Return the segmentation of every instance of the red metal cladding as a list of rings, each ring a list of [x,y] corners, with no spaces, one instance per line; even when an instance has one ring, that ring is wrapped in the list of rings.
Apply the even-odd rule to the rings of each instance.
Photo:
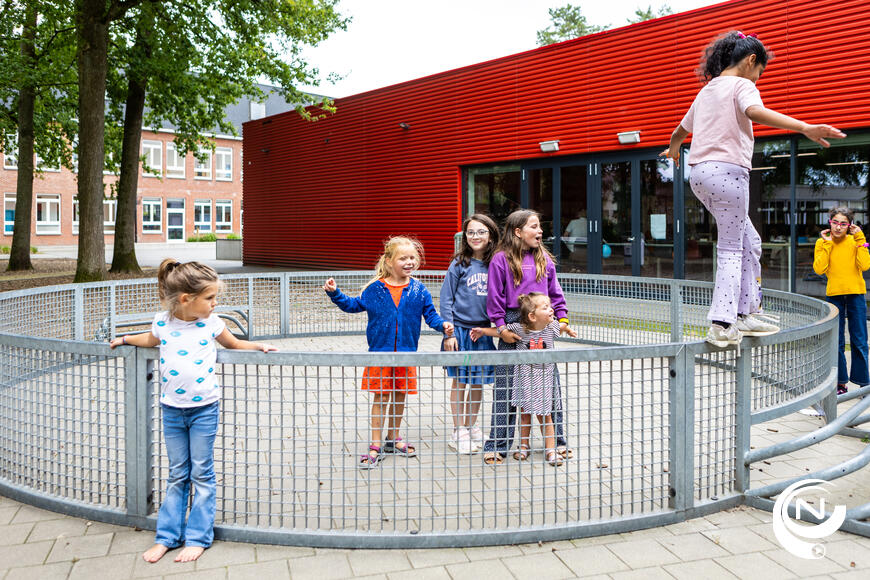
[[[775,54],[758,85],[767,106],[812,122],[825,122],[845,128],[870,127],[870,19],[865,18],[868,0],[738,0],[612,30],[337,100],[337,113],[309,124],[292,112],[244,124],[244,258],[246,263],[311,268],[372,268],[388,236],[407,233],[421,239],[427,252],[427,268],[445,268],[452,250],[452,235],[461,224],[461,167],[481,163],[506,163],[552,155],[540,153],[539,141],[560,139],[559,156],[642,148],[662,149],[701,85],[694,73],[704,46],[719,33],[735,29],[756,33]],[[640,129],[643,141],[637,145],[619,146],[616,133]],[[755,127],[758,137],[784,133],[771,128]]]

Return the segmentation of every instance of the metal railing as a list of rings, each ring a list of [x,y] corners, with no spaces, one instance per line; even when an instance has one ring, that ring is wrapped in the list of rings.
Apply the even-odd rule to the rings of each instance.
[[[783,331],[773,336],[744,340],[740,351],[715,349],[702,341],[712,287],[704,282],[565,274],[560,276],[578,339],[559,340],[556,350],[532,352],[441,353],[437,334],[424,335],[418,353],[365,353],[365,316],[345,314],[331,304],[321,289],[325,273],[289,273],[225,275],[221,309],[238,313],[253,340],[288,340],[279,353],[219,350],[217,373],[222,384],[221,425],[215,451],[218,480],[217,538],[301,545],[360,547],[467,546],[579,537],[663,525],[738,505],[750,495],[750,426],[822,401],[832,420],[836,412],[836,310],[826,303],[802,296],[766,290],[764,310],[779,315]],[[154,280],[133,280],[31,289],[0,294],[0,492],[30,504],[96,520],[152,528],[168,471],[162,443],[156,349],[109,348],[105,341],[143,315],[160,309]],[[525,363],[554,363],[558,369],[565,436],[574,456],[557,468],[544,461],[541,436],[533,434],[531,459],[488,466],[479,455],[459,455],[448,446],[453,425],[444,366],[490,364],[502,375]],[[359,470],[358,460],[368,447],[370,399],[359,389],[365,367],[415,367],[418,394],[408,396],[401,435],[419,450],[415,458],[391,456],[371,471]],[[357,295],[370,276],[368,272],[332,273],[345,293]],[[485,384],[478,426],[488,433],[493,388]],[[438,301],[442,272],[421,272],[417,275]]]

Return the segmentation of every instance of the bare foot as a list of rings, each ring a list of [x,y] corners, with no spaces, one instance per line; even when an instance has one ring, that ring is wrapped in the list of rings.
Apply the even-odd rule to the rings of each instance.
[[[169,549],[167,546],[157,543],[152,546],[152,547],[142,554],[144,560],[150,563],[155,563],[161,559]]]
[[[198,546],[185,546],[181,551],[175,558],[175,562],[189,562],[197,560],[203,553],[205,548]]]

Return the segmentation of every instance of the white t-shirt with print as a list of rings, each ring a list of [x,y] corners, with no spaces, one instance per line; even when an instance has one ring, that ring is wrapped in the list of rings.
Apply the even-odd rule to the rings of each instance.
[[[155,316],[151,330],[152,334],[160,340],[160,371],[162,388],[160,402],[173,407],[186,408],[208,405],[220,399],[220,387],[215,376],[216,356],[215,338],[221,334],[225,328],[224,321],[214,314],[205,319],[186,321],[170,316],[168,312],[161,312]]]

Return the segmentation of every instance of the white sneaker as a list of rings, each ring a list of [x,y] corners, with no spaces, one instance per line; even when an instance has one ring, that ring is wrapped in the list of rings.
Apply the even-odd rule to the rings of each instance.
[[[463,427],[459,427],[454,429],[452,434],[448,442],[448,446],[455,451],[459,451],[459,445],[463,438],[467,440],[468,436],[467,428]]]
[[[469,434],[473,443],[478,449],[482,448],[484,441],[484,437],[481,428],[475,425],[469,428]]]
[[[468,429],[462,426],[458,438],[458,445],[457,452],[461,454],[472,454],[476,451],[473,443],[470,437]]]
[[[766,336],[774,334],[780,331],[780,327],[761,317],[750,313],[749,315],[739,316],[736,325],[741,334],[747,336]]]
[[[742,337],[741,333],[738,329],[736,324],[732,324],[726,329],[717,324],[712,324],[708,330],[705,340],[717,347],[722,348],[735,344],[739,346]]]

